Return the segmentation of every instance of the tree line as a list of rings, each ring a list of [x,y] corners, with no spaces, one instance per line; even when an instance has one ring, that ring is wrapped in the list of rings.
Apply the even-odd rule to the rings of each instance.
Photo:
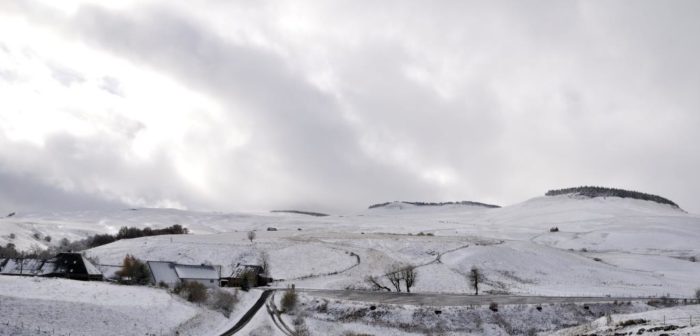
[[[154,229],[147,227],[140,229],[136,227],[121,227],[116,235],[104,234],[98,234],[90,237],[88,246],[91,248],[111,243],[118,240],[161,235],[176,234],[186,234],[190,231],[188,229],[178,224],[160,229]]]
[[[15,243],[9,243],[4,247],[0,246],[0,257],[9,258],[20,258],[18,257],[45,259],[50,258],[61,252],[75,251],[79,251],[104,245],[123,239],[127,239],[151,236],[174,234],[186,234],[190,231],[181,225],[176,224],[171,226],[160,229],[154,229],[147,227],[141,229],[134,227],[122,227],[116,235],[108,234],[97,234],[81,240],[71,241],[66,238],[61,239],[58,245],[51,245],[46,250],[35,244],[28,251],[17,251]],[[47,243],[52,240],[46,239]]]
[[[614,197],[638,199],[643,200],[656,202],[657,203],[670,205],[677,208],[681,208],[677,204],[670,200],[657,195],[650,194],[634,191],[619,189],[594,186],[582,186],[578,187],[550,190],[545,193],[545,196],[553,196],[569,194],[576,194],[591,198],[600,197]]]

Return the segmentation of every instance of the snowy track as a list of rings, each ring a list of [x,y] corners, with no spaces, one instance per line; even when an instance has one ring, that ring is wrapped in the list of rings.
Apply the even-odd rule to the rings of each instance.
[[[458,293],[449,294],[445,293],[407,293],[364,291],[330,290],[297,289],[297,291],[305,293],[310,296],[329,298],[369,303],[426,306],[461,306],[484,305],[495,303],[502,305],[510,305],[531,304],[596,303],[622,301],[647,301],[655,298],[643,297],[561,297],[539,296],[497,295],[466,295]]]
[[[255,303],[241,318],[232,328],[228,330],[221,334],[221,336],[227,336],[234,335],[246,326],[252,319],[257,313],[261,307],[265,304],[269,297],[273,294],[273,290],[264,290],[259,299]]]

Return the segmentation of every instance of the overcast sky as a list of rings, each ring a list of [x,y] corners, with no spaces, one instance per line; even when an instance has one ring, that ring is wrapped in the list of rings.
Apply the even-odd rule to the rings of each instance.
[[[667,197],[691,212],[700,213],[700,1],[265,1],[253,0],[231,1],[1,1],[0,6],[0,211],[157,207],[226,211],[289,208],[336,212],[359,210],[373,203],[394,200],[442,201],[468,200],[507,205],[541,195],[549,189],[583,185],[599,185],[637,190]]]

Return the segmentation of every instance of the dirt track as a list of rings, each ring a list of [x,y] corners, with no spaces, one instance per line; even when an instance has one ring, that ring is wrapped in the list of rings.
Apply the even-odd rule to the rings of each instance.
[[[330,290],[298,289],[296,290],[311,296],[354,301],[372,303],[396,304],[405,305],[444,306],[454,306],[487,305],[494,302],[500,305],[521,304],[577,303],[609,302],[616,301],[632,301],[647,300],[650,298],[608,297],[556,297],[534,296],[499,295],[481,295],[477,296],[465,294],[433,293],[407,293],[364,291]]]

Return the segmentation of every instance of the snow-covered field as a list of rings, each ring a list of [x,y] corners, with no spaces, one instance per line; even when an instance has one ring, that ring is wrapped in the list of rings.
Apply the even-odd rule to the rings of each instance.
[[[123,286],[100,282],[87,282],[59,279],[0,276],[0,335],[86,335],[166,335],[173,334],[177,331],[182,335],[200,335],[209,331],[212,326],[224,324],[227,320],[223,315],[189,303],[160,289],[132,286]]]
[[[611,335],[615,334],[622,335],[628,334],[633,335],[700,335],[700,305],[685,305],[680,306],[628,314],[612,314],[609,319],[606,317],[600,318],[588,323],[578,326],[557,331],[550,334],[554,336],[593,335],[593,334],[604,335]],[[639,323],[631,322],[635,320]]]
[[[206,213],[165,209],[117,210],[110,212],[31,213],[0,219],[0,244],[13,243],[19,248],[28,248],[33,245],[44,246],[48,243],[33,236],[52,236],[51,245],[63,238],[75,240],[97,233],[114,233],[122,226],[159,228],[179,224],[191,230],[192,234],[149,237],[119,241],[87,251],[89,255],[99,258],[101,264],[117,265],[127,252],[145,260],[166,260],[195,264],[207,262],[222,265],[224,276],[236,264],[258,263],[264,251],[268,255],[272,278],[284,280],[273,284],[282,287],[294,283],[297,287],[324,289],[369,288],[363,279],[368,275],[381,276],[392,264],[400,263],[418,266],[418,278],[413,292],[471,292],[464,277],[472,265],[481,268],[487,278],[481,292],[573,296],[658,296],[668,294],[679,297],[690,297],[700,285],[700,263],[693,262],[692,258],[700,259],[700,216],[653,202],[612,197],[591,199],[565,196],[539,197],[515,205],[499,208],[459,205],[421,207],[402,203],[355,213],[322,217],[283,213]],[[252,243],[245,237],[249,230],[256,230],[256,238]],[[550,232],[551,227],[558,227],[559,232]],[[272,226],[278,231],[265,231]]]
[[[651,307],[641,302],[633,302],[578,304],[510,305],[500,306],[495,313],[486,306],[433,307],[429,306],[394,305],[362,303],[351,303],[317,297],[310,294],[303,294],[300,307],[295,314],[295,318],[301,317],[312,330],[323,330],[327,336],[345,335],[349,332],[373,335],[490,335],[526,335],[538,333],[543,334],[562,326],[578,325],[607,314],[646,312]]]

